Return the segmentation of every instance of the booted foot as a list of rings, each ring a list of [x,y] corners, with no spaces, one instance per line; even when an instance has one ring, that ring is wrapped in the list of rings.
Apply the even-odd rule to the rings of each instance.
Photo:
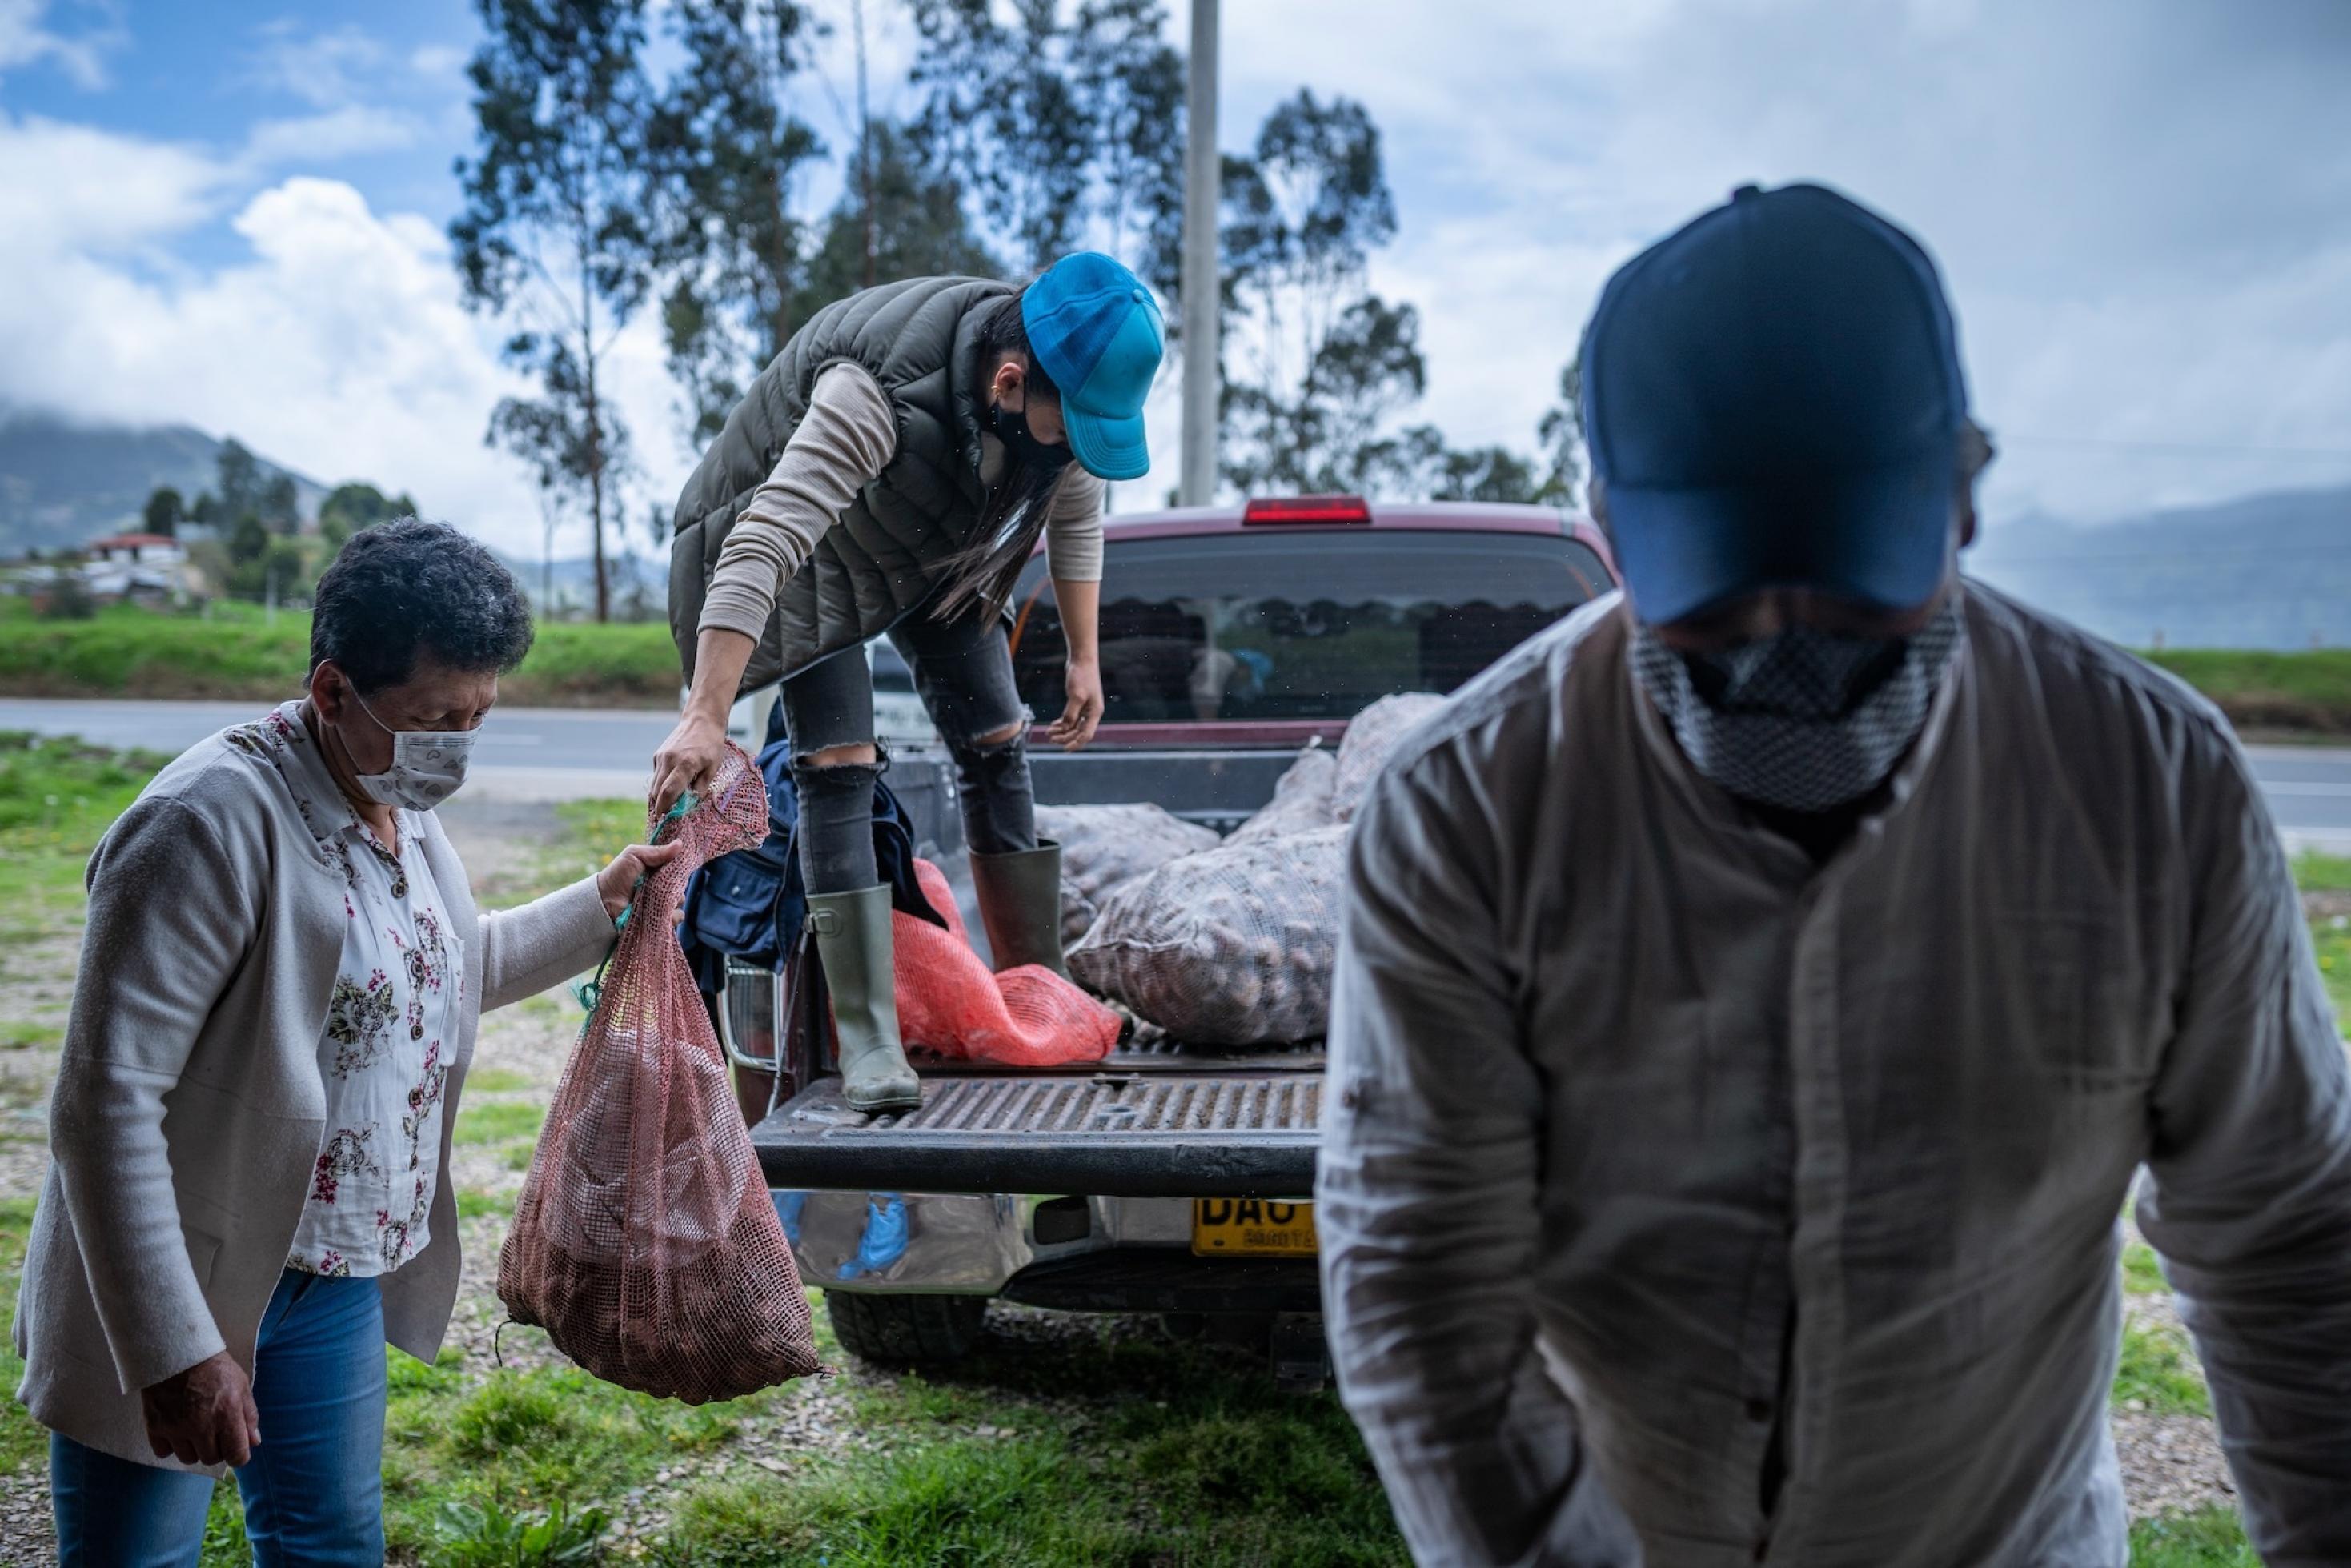
[[[1036,850],[992,855],[970,855],[975,890],[996,969],[999,972],[1024,965],[1041,965],[1068,978],[1061,932],[1061,845],[1043,840]]]
[[[844,1101],[856,1110],[870,1113],[916,1109],[921,1104],[920,1082],[904,1057],[894,1003],[891,895],[888,887],[880,885],[851,893],[810,894],[808,916],[831,996]]]

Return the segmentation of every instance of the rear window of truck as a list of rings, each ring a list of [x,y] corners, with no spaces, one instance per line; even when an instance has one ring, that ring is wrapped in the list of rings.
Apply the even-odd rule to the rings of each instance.
[[[1246,533],[1107,542],[1100,636],[1107,723],[1346,720],[1381,697],[1407,691],[1451,692],[1531,635],[1609,589],[1611,578],[1595,552],[1572,538],[1530,535],[1336,529],[1328,534]],[[1016,673],[1024,700],[1038,715],[1057,715],[1064,705],[1062,631],[1043,562],[1033,564],[1016,591]]]

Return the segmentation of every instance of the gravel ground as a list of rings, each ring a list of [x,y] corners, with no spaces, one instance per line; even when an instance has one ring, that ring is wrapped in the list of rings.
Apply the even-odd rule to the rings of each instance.
[[[2110,1416],[2131,1516],[2135,1519],[2194,1511],[2216,1502],[2236,1503],[2236,1494],[2219,1442],[2217,1428],[2210,1417],[2158,1414],[2116,1409]],[[2126,1311],[2131,1320],[2144,1324],[2182,1328],[2173,1299],[2167,1294],[2127,1297]]]
[[[862,1427],[852,1415],[855,1390],[889,1377],[851,1362],[831,1377],[803,1380],[772,1413],[747,1423],[725,1448],[684,1462],[623,1500],[615,1522],[615,1549],[623,1557],[640,1556],[669,1526],[668,1500],[699,1479],[791,1471],[799,1455],[888,1451],[893,1434]],[[2134,1518],[2235,1501],[2212,1426],[2207,1419],[2117,1411],[2112,1423]],[[494,1215],[463,1222],[465,1270],[449,1341],[462,1350],[467,1369],[555,1364],[562,1359],[537,1331],[508,1328],[495,1290],[497,1248],[508,1221]],[[475,1066],[515,1072],[528,1083],[504,1097],[543,1099],[551,1092],[574,1040],[580,1014],[569,998],[557,995],[557,1006],[525,1005],[484,1018]],[[37,1194],[47,1160],[42,1119],[54,1046],[0,1051],[0,1198]],[[507,806],[443,815],[477,884],[507,883],[528,870],[532,848],[550,836],[549,815]],[[0,1019],[58,1023],[71,980],[73,953],[60,946],[16,954],[0,976]],[[53,1564],[45,1473],[0,1476],[0,1564]],[[990,1311],[989,1332],[1050,1354],[1057,1342],[1100,1326],[1070,1317],[999,1304]],[[452,1173],[460,1190],[514,1192],[523,1181],[502,1148],[459,1147]],[[2128,1310],[2148,1320],[2178,1322],[2168,1298],[2139,1297]],[[1109,1325],[1113,1333],[1156,1334],[1151,1319],[1127,1319]],[[1027,1406],[1055,1407],[1053,1401],[1007,1394]],[[1009,1432],[980,1425],[970,1435],[984,1438]]]

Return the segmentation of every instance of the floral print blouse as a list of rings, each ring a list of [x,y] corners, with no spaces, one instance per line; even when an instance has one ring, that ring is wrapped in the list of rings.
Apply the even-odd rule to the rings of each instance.
[[[300,704],[288,703],[229,738],[280,769],[308,825],[343,878],[346,922],[340,964],[319,1050],[329,1127],[287,1263],[295,1270],[321,1275],[367,1277],[391,1273],[423,1249],[438,1173],[444,1092],[464,984],[461,940],[448,930],[442,900],[421,847],[423,826],[414,813],[397,810],[399,852],[385,845],[356,815],[333,780],[300,718]]]

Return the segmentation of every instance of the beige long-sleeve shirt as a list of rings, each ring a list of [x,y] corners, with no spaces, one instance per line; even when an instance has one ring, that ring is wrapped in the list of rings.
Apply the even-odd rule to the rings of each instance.
[[[1967,643],[1884,808],[1822,865],[1691,770],[1628,672],[1620,602],[1604,600],[1510,654],[1399,752],[1357,824],[1334,1001],[1319,1196],[1327,1310],[1342,1384],[1421,1563],[1665,1568],[2124,1568],[2127,1523],[2106,1413],[2119,1337],[2118,1212],[2141,1170],[2137,1213],[2198,1342],[2251,1538],[2270,1563],[2351,1563],[2351,1076],[2277,835],[2224,721],[2183,685],[2084,635],[1970,584]]]
[[[852,362],[829,366],[815,382],[808,412],[791,435],[768,478],[757,491],[728,534],[705,599],[698,630],[734,630],[756,640],[764,633],[778,591],[805,565],[819,538],[894,456],[897,427],[889,400],[869,371]],[[1073,463],[1065,470],[1050,498],[1045,534],[1050,571],[1058,581],[1099,581],[1102,574],[1102,516],[1104,490],[1100,479]],[[982,481],[998,483],[1008,460],[1004,446],[991,434],[982,434]]]

